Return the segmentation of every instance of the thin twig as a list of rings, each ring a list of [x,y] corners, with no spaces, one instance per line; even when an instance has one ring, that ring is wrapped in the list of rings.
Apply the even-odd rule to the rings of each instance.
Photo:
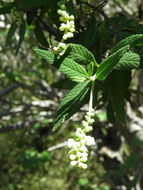
[[[57,29],[53,27],[49,24],[46,22],[46,23],[42,20],[40,16],[36,15],[36,17],[43,25],[49,33],[54,35],[57,36],[58,34],[58,30]]]
[[[65,147],[67,144],[67,142],[63,142],[63,143],[58,144],[54,146],[48,148],[49,153],[51,151],[57,150],[57,149]]]

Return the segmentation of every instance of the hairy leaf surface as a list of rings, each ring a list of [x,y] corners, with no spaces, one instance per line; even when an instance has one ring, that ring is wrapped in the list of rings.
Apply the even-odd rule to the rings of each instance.
[[[79,83],[65,96],[60,105],[59,109],[57,113],[57,117],[55,121],[54,130],[58,129],[62,122],[63,122],[68,119],[77,111],[83,106],[86,100],[86,95],[88,94],[90,83],[90,81],[86,81]]]
[[[111,53],[113,53],[120,49],[121,48],[127,45],[133,46],[141,42],[143,43],[142,41],[143,39],[143,34],[135,34],[137,35],[133,35],[126,38],[122,40],[118,43],[117,44],[111,51]]]
[[[86,78],[87,76],[88,78],[88,74],[85,69],[85,68],[80,65],[72,60],[67,58],[65,58],[63,62],[62,62],[60,67],[59,70],[70,77],[71,79],[72,80],[76,82],[81,82],[85,80]]]
[[[48,63],[53,64],[54,63],[55,55],[52,53],[48,51],[40,49],[35,48],[34,50],[38,56],[39,56],[47,61]]]
[[[104,80],[107,76],[114,68],[116,66],[118,62],[125,53],[129,50],[129,46],[128,45],[120,49],[116,52],[105,59],[100,65],[97,69],[96,76],[98,80]]]
[[[96,61],[93,55],[88,49],[81,45],[77,44],[69,44],[68,47],[69,52],[70,50],[70,55],[68,57],[73,60],[79,63],[87,65],[88,64],[91,62],[92,62],[96,63],[94,64],[97,65]]]
[[[138,69],[143,67],[143,64],[142,64],[140,56],[138,54],[131,51],[130,52],[126,52],[123,56],[119,61],[115,68],[115,69],[124,70]]]

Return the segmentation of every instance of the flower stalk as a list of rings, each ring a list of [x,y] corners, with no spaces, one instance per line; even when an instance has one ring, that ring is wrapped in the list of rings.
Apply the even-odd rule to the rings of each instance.
[[[87,134],[87,133],[92,131],[93,130],[92,125],[94,122],[95,110],[94,112],[93,105],[93,96],[94,92],[95,80],[92,80],[90,95],[89,105],[89,109],[84,118],[85,118],[82,122],[81,128],[77,128],[76,132],[75,133],[75,137],[70,139],[68,139],[67,144],[70,149],[69,153],[69,157],[71,161],[70,164],[73,166],[78,167],[84,169],[88,168],[87,167],[87,163],[86,163],[88,159],[88,151],[87,147],[90,146],[95,145],[95,141],[94,138],[88,135]]]
[[[59,28],[60,31],[64,33],[63,34],[61,41],[58,45],[58,46],[53,48],[53,51],[56,53],[60,53],[58,54],[63,55],[67,47],[66,43],[65,42],[68,38],[72,38],[74,35],[75,30],[74,15],[69,15],[64,4],[60,3],[59,4],[60,10],[59,8],[57,12],[60,16],[60,21],[62,21],[62,22]]]

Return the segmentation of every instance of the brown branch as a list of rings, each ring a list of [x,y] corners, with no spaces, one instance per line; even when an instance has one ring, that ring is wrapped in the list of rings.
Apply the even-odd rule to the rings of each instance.
[[[93,9],[93,11],[96,11],[100,14],[107,20],[111,22],[113,22],[111,20],[103,11],[99,10],[100,7],[104,5],[102,4],[100,4],[100,5],[96,7],[86,2],[81,1],[81,4],[84,4]],[[107,1],[102,2],[104,3]]]
[[[10,132],[15,130],[20,129],[31,126],[29,124],[28,122],[27,125],[22,124],[12,125],[7,126],[3,127],[0,128],[0,133],[5,133]]]
[[[19,87],[21,85],[18,83],[14,83],[12,84],[1,91],[0,92],[0,97],[4,96],[8,94],[12,91]]]
[[[58,34],[58,30],[50,25],[49,23],[43,21],[40,16],[36,15],[36,17],[43,25],[50,34],[57,36]]]

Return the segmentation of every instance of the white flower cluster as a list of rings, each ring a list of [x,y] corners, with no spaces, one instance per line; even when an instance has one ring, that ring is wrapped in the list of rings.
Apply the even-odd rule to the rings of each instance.
[[[69,14],[64,10],[58,10],[58,14],[62,16],[60,16],[60,21],[61,21],[63,22],[60,27],[59,30],[64,32],[63,39],[63,40],[67,40],[68,38],[72,38],[73,36],[73,34],[75,31],[74,17],[73,15],[69,16]]]
[[[72,138],[68,139],[67,143],[68,147],[72,150],[69,151],[69,155],[71,162],[69,163],[73,166],[80,167],[78,168],[86,169],[87,167],[86,161],[88,160],[88,151],[87,146],[90,146],[95,145],[95,141],[93,137],[87,135],[86,133],[92,131],[92,129],[93,129],[91,125],[93,124],[94,120],[93,118],[95,114],[94,110],[92,110],[86,114],[85,119],[86,120],[82,121],[82,127],[77,129],[75,133],[75,137],[74,139]]]
[[[72,38],[73,36],[73,34],[75,31],[74,16],[73,15],[69,15],[66,11],[66,9],[65,5],[61,4],[63,5],[60,5],[60,9],[57,11],[60,16],[60,21],[62,21],[61,26],[59,28],[60,31],[64,32],[63,38],[62,39],[58,46],[53,48],[53,51],[56,52],[61,52],[60,55],[62,55],[66,49],[66,44],[63,42],[69,38]]]

